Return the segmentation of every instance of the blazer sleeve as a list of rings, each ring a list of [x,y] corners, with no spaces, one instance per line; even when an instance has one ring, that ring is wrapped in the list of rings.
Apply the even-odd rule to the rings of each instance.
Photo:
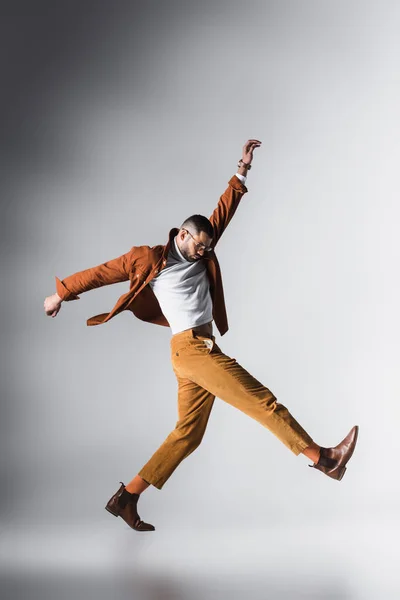
[[[233,216],[243,195],[248,191],[245,185],[235,176],[233,176],[228,183],[228,187],[227,188],[220,198],[217,206],[209,219],[213,226],[214,231],[213,246],[214,248]]]
[[[62,280],[56,277],[56,291],[63,301],[79,300],[78,294],[103,286],[124,281],[129,280],[130,271],[134,260],[134,247],[130,251],[114,259],[110,260],[95,267],[84,270],[71,275]]]

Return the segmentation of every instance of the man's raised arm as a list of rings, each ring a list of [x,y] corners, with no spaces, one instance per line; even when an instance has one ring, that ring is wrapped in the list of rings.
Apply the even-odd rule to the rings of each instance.
[[[209,219],[213,226],[214,232],[213,243],[214,248],[229,223],[235,212],[243,195],[248,191],[244,184],[246,180],[247,173],[250,169],[253,158],[253,150],[261,145],[260,140],[250,139],[245,144],[242,151],[242,157],[238,164],[238,169],[237,173],[240,177],[235,176],[230,179],[228,187],[220,199],[217,206]]]
[[[78,294],[103,286],[128,280],[131,267],[134,260],[134,247],[130,251],[116,258],[101,264],[95,267],[78,272],[62,280],[56,277],[56,293],[50,296],[45,298],[44,307],[46,315],[55,317],[60,310],[62,301],[68,301],[80,299]]]

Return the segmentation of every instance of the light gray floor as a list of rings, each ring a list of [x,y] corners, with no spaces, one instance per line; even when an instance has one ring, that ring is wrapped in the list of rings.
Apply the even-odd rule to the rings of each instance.
[[[3,526],[0,545],[2,600],[47,600],[125,598],[135,600],[201,600],[206,599],[303,600],[394,600],[400,598],[400,588],[398,544],[399,522],[389,516],[379,522],[375,520],[323,521],[299,525],[293,522],[284,526],[271,524],[247,529],[244,522],[235,529],[213,529],[179,528],[179,515],[175,516],[176,524],[160,524],[155,532],[144,534],[133,532],[119,519],[115,519],[105,512],[104,518],[97,523],[65,527],[54,524],[43,528],[12,525]]]

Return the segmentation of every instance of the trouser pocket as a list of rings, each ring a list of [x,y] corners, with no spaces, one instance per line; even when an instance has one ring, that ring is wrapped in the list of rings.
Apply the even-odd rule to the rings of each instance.
[[[215,337],[213,336],[209,337],[195,334],[195,338],[199,343],[198,347],[200,351],[206,349],[207,353],[211,353],[215,345]]]
[[[194,335],[192,339],[188,342],[186,341],[181,344],[176,344],[172,349],[172,357],[186,356],[200,354],[209,354],[213,351],[215,344],[215,336],[210,337],[199,335]]]

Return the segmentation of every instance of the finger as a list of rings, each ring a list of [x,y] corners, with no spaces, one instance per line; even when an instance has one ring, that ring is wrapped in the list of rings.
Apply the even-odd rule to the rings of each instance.
[[[253,150],[259,146],[255,145],[249,148],[244,152],[244,156],[253,156]]]
[[[260,146],[256,144],[254,145],[253,145],[247,150],[247,154],[252,155],[253,155],[253,151],[258,147]]]
[[[260,146],[261,144],[261,142],[253,141],[249,141],[249,142],[245,147],[244,149],[245,153],[249,153],[253,151],[255,148]]]
[[[250,146],[254,144],[261,145],[262,142],[258,140],[254,139],[251,139],[246,142],[245,147],[246,147]]]

